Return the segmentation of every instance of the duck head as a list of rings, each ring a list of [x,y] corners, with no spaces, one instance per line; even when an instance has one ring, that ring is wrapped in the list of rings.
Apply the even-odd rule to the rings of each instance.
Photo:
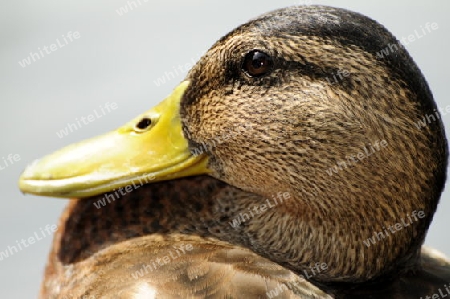
[[[208,174],[229,184],[269,199],[278,194],[288,193],[290,198],[249,224],[246,231],[259,231],[252,241],[253,249],[290,268],[300,272],[318,262],[328,264],[328,270],[314,276],[314,280],[321,282],[356,282],[373,280],[386,274],[415,267],[420,248],[435,210],[446,179],[447,144],[443,127],[430,90],[422,74],[405,49],[383,26],[362,15],[342,9],[319,6],[301,6],[276,10],[244,24],[222,38],[200,59],[174,93],[156,107],[114,132],[64,149],[41,160],[27,169],[21,177],[20,186],[24,192],[63,197],[82,197],[94,195],[127,185],[134,180],[150,175],[153,181],[200,174]],[[394,49],[387,55],[380,54],[382,49]],[[417,122],[431,119],[421,127]]]

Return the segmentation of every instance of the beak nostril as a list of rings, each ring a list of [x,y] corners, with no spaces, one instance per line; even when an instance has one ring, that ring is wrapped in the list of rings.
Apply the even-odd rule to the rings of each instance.
[[[152,120],[149,118],[145,117],[143,118],[136,124],[136,128],[140,130],[144,130],[148,128],[152,123]]]

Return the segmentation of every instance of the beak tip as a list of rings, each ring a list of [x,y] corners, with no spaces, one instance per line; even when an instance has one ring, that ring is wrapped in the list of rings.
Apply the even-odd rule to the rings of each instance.
[[[36,165],[37,166],[40,160],[41,159],[36,159],[28,165],[26,167],[23,171],[20,176],[20,181],[28,179],[33,179],[36,175],[36,173],[38,173],[37,169]]]

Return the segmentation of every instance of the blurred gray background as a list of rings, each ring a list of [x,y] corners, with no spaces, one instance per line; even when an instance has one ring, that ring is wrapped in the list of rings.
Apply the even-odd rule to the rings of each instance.
[[[80,1],[3,1],[0,16],[0,77],[1,116],[0,121],[0,164],[4,169],[0,171],[2,205],[0,211],[0,252],[22,240],[31,237],[47,225],[56,224],[66,200],[21,195],[17,187],[18,177],[28,163],[68,144],[106,132],[119,126],[148,109],[164,98],[183,78],[186,72],[163,83],[161,78],[180,65],[191,64],[220,37],[235,27],[260,14],[276,8],[300,4],[324,4],[346,8],[366,14],[383,24],[399,38],[413,33],[428,22],[436,22],[440,28],[406,46],[427,78],[439,107],[450,105],[448,93],[449,47],[449,1],[355,1],[281,0],[264,3],[260,1],[152,0],[135,0],[137,7],[124,0]],[[2,298],[36,298],[52,238],[48,236],[0,262],[0,294]],[[426,243],[450,255],[450,242],[448,237],[450,206],[448,189],[444,194],[434,221],[430,229]],[[56,134],[70,123],[101,109],[107,102],[116,103],[119,108],[61,138]],[[25,67],[17,63],[43,47],[56,43],[57,38],[64,46]],[[19,154],[20,160],[7,167],[2,164],[9,154]],[[65,44],[62,36],[70,32],[79,31],[79,38]],[[450,114],[443,117],[449,133]]]

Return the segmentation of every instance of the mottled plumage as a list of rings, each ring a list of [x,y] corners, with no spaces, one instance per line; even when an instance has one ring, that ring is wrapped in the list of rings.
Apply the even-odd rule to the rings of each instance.
[[[69,296],[94,295],[99,298],[132,298],[136,292],[161,294],[157,298],[266,298],[267,292],[283,283],[295,287],[284,293],[287,298],[322,298],[418,298],[436,293],[450,281],[450,267],[448,261],[421,247],[437,206],[446,178],[448,151],[443,125],[439,118],[418,130],[415,123],[426,115],[438,115],[433,97],[421,72],[407,52],[383,26],[362,15],[341,9],[319,6],[300,6],[273,11],[239,27],[218,41],[192,69],[186,79],[189,83],[180,104],[182,126],[191,153],[207,157],[209,177],[190,178],[147,185],[100,209],[96,209],[93,204],[100,196],[71,203],[62,218],[62,226],[56,236],[43,287],[43,298],[65,294]],[[131,280],[131,274],[150,261],[183,244],[192,244],[194,249],[175,262],[159,267],[144,278]],[[246,56],[256,50],[269,57],[270,70],[258,77],[251,77],[243,68]],[[232,221],[279,195],[290,195],[281,203],[273,206],[233,228]],[[327,265],[326,271],[306,275],[317,262]],[[393,43],[399,49],[384,57],[376,54]],[[384,231],[386,237],[371,243],[367,240]],[[424,216],[405,223],[415,213]],[[392,225],[400,224],[393,233]],[[101,273],[92,277],[87,273]]]
[[[55,236],[41,292],[41,298],[135,298],[141,289],[157,290],[157,298],[268,298],[268,294],[282,298],[321,298],[331,298],[303,278],[275,263],[252,252],[247,235],[252,233],[245,228],[264,219],[255,218],[234,228],[230,223],[250,206],[259,202],[260,197],[242,191],[212,178],[201,176],[153,184],[144,186],[98,209],[96,205],[102,196],[71,202],[61,217],[58,231]]]
[[[272,229],[270,219],[284,217],[278,209],[269,210],[232,227],[233,220],[239,217],[239,213],[249,213],[248,207],[260,206],[262,198],[242,191],[212,178],[202,176],[146,185],[98,209],[102,196],[71,202],[61,217],[58,230],[54,238],[40,298],[129,298],[134,298],[141,288],[159,291],[159,298],[270,298],[268,294],[282,298],[333,298],[304,279],[312,274],[311,270],[297,274],[255,253],[251,250],[267,251],[265,256],[272,257],[267,242],[258,243],[257,235],[263,238]],[[420,271],[407,275],[385,278],[392,283],[378,283],[372,287],[364,284],[356,291],[343,287],[336,298],[412,298],[406,291],[416,294],[431,294],[450,279],[449,262],[424,248],[423,260],[425,271]],[[322,286],[326,290],[332,293],[331,286]]]

